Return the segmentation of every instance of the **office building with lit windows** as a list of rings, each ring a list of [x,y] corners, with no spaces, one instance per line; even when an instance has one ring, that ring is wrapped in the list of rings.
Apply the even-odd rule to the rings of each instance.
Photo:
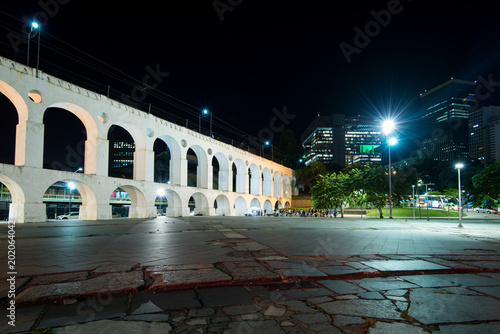
[[[500,160],[500,106],[483,106],[475,110],[470,113],[468,125],[469,147],[469,158],[475,160],[483,161],[487,163]]]
[[[422,152],[424,157],[438,161],[454,161],[460,159],[468,159],[469,155],[469,141],[468,128],[469,116],[475,107],[476,101],[474,94],[476,82],[455,79],[451,79],[440,85],[420,95],[422,111],[421,119],[418,126],[421,130],[422,146]]]
[[[330,117],[320,116],[312,122],[302,135],[302,142],[305,152],[304,162],[307,165],[315,161],[320,161],[327,165],[335,165],[343,167],[355,164],[381,164],[381,154],[377,149],[381,143],[381,132],[377,123],[359,115],[353,116],[347,116],[344,114],[335,114]]]

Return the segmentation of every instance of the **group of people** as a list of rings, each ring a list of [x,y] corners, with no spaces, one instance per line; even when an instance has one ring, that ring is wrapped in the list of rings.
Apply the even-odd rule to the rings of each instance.
[[[317,210],[312,209],[307,210],[301,209],[293,209],[275,209],[273,213],[274,217],[313,217],[332,218],[336,218],[338,213],[336,207],[335,209]],[[264,215],[268,215],[265,209],[264,211]]]

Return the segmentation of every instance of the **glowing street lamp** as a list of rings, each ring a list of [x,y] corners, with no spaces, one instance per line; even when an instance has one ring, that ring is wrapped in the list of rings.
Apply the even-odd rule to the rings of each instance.
[[[157,194],[160,198],[159,202],[159,206],[160,216],[161,214],[161,203],[162,199],[165,194],[165,193],[164,189],[159,189],[157,192]]]
[[[67,185],[70,191],[69,204],[69,212],[67,213],[71,213],[71,209],[72,195],[72,189],[73,191],[76,187],[74,182],[68,182],[68,184]]]
[[[30,42],[31,38],[35,36],[37,32],[38,34],[38,51],[37,56],[36,75],[37,79],[38,77],[39,62],[40,54],[40,36],[41,34],[40,29],[40,25],[35,21],[34,20],[31,24],[31,28],[29,33],[28,34],[28,40],[27,61],[27,66],[29,66],[30,50]],[[35,29],[35,34],[32,35],[32,34]]]
[[[271,146],[272,159],[274,162],[273,149],[273,145],[270,141],[266,141],[265,144],[267,146]]]
[[[389,146],[389,219],[392,219],[392,177],[391,158],[391,146],[396,145],[397,143],[397,139],[393,137],[391,138],[390,138],[388,142]]]
[[[459,163],[455,165],[455,167],[458,171],[458,182],[459,200],[459,223],[458,227],[462,228],[463,227],[462,222],[462,209],[461,190],[461,183],[460,170],[465,166],[461,163]]]
[[[208,109],[203,109],[200,115],[199,116],[199,131],[201,134],[201,116],[205,116],[209,114],[210,114],[210,134],[208,135],[212,136],[212,113],[209,112]]]

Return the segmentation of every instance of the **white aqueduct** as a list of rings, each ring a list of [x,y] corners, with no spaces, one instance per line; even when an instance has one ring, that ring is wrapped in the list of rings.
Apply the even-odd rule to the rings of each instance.
[[[46,206],[43,202],[43,196],[49,187],[58,181],[66,182],[72,180],[81,196],[80,219],[85,220],[109,219],[113,215],[109,197],[118,187],[128,192],[131,201],[129,218],[156,218],[155,200],[159,189],[163,189],[168,202],[167,216],[186,216],[190,214],[188,203],[192,196],[195,201],[195,214],[212,215],[244,215],[249,207],[257,207],[270,213],[276,207],[289,207],[291,200],[293,171],[289,168],[170,122],[125,105],[109,98],[43,73],[37,78],[34,69],[0,56],[0,92],[8,98],[17,110],[19,120],[16,129],[15,158],[14,165],[0,163],[0,181],[9,189],[12,199],[8,218],[17,222],[38,222],[46,220]],[[76,173],[43,168],[44,132],[43,116],[46,109],[55,107],[63,109],[77,116],[85,126],[86,134],[84,161],[84,173]],[[107,133],[112,125],[120,126],[129,132],[135,143],[133,180],[108,177],[109,142]],[[164,140],[170,151],[170,184],[154,182],[154,156],[153,145],[157,139]],[[187,152],[191,147],[198,159],[196,188],[187,186],[188,172]],[[212,189],[213,168],[212,163],[215,156],[219,164],[218,189]],[[233,191],[233,163],[236,168],[236,191]]]

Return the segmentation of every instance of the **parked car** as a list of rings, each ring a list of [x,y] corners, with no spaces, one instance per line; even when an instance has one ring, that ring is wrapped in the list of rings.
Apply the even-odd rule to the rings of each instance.
[[[484,213],[493,214],[497,214],[498,212],[499,211],[495,209],[481,208],[475,208],[474,210],[478,213]]]
[[[79,219],[79,212],[70,212],[70,213],[57,216],[58,221],[59,220],[72,219]]]

